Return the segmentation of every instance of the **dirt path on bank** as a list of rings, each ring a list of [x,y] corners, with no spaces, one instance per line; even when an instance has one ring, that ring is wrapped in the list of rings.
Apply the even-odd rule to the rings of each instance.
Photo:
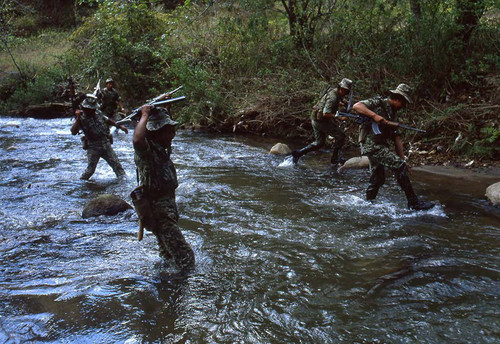
[[[500,182],[500,166],[497,165],[484,168],[470,169],[459,168],[451,166],[426,165],[412,168],[413,172],[413,177],[417,180],[430,182],[445,189],[467,193],[479,198],[484,198],[486,188],[492,184]]]

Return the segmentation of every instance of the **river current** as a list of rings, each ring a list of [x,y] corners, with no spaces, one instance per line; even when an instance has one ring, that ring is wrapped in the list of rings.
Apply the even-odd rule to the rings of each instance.
[[[439,204],[432,210],[414,213],[406,209],[404,195],[390,176],[373,205],[362,198],[369,178],[367,170],[351,170],[339,173],[329,167],[328,152],[309,154],[295,167],[287,159],[267,153],[276,140],[251,137],[211,135],[180,130],[173,142],[173,158],[178,174],[177,202],[180,214],[179,223],[197,258],[196,268],[187,278],[177,278],[172,267],[160,259],[155,237],[147,231],[142,242],[137,241],[137,218],[133,209],[115,216],[84,219],[80,216],[87,201],[104,193],[113,193],[130,202],[129,193],[136,185],[131,132],[115,134],[114,148],[127,172],[126,179],[117,179],[109,166],[101,160],[91,181],[79,180],[87,162],[78,137],[70,135],[70,118],[46,120],[0,117],[0,263],[0,343],[500,343],[499,212],[479,196],[446,179],[415,177],[414,186],[418,194]]]

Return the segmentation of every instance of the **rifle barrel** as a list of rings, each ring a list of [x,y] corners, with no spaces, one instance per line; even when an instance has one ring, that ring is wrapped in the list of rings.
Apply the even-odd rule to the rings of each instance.
[[[153,106],[159,105],[176,102],[178,101],[185,100],[186,98],[186,96],[179,96],[179,97],[168,99],[156,102],[149,104]]]
[[[187,96],[179,96],[179,97],[168,99],[162,101],[152,102],[147,103],[144,105],[149,105],[153,106],[176,102],[178,101],[185,100]],[[141,107],[134,109],[131,113],[131,114],[115,123],[120,124],[130,121],[140,113],[138,112],[142,109],[142,105]]]

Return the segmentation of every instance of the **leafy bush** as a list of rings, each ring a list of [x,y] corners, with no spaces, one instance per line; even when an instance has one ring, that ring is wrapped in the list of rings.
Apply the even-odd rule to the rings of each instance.
[[[53,100],[56,92],[56,87],[58,84],[67,80],[67,70],[58,64],[51,67],[41,69],[37,69],[32,65],[20,65],[23,70],[28,71],[29,75],[33,75],[33,77],[27,81],[24,81],[16,79],[12,80],[11,88],[13,91],[6,100],[0,103],[0,112],[6,112],[12,110],[19,110],[31,104],[37,104]]]

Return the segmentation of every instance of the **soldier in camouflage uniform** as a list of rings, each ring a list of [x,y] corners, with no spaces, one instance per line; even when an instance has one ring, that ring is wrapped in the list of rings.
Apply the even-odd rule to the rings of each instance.
[[[85,135],[82,139],[84,145],[83,149],[87,150],[88,166],[79,179],[88,180],[93,174],[101,157],[106,160],[118,177],[124,176],[126,174],[116,154],[111,147],[112,139],[109,129],[109,125],[113,125],[127,133],[127,129],[121,125],[117,125],[116,122],[104,115],[98,108],[96,96],[91,95],[87,95],[87,98],[82,102],[81,106],[83,110],[76,110],[76,118],[71,129],[71,134],[76,135],[81,129]]]
[[[171,152],[171,142],[175,135],[175,127],[177,123],[170,118],[170,103],[164,108],[152,108],[148,105],[143,106],[141,110],[141,117],[135,129],[133,141],[135,153],[135,162],[137,167],[139,183],[144,187],[146,196],[150,201],[154,226],[152,230],[158,241],[161,256],[166,259],[172,259],[183,274],[194,268],[195,260],[194,252],[187,242],[177,224],[179,217],[175,200],[175,190],[178,186],[176,170],[170,158]]]
[[[120,120],[123,116],[119,116],[116,112],[117,106],[119,106],[121,114],[125,112],[122,105],[121,98],[119,94],[114,87],[114,82],[111,77],[106,80],[106,87],[101,90],[99,96],[101,103],[101,109],[106,116],[114,120]]]
[[[375,200],[379,189],[385,182],[385,167],[394,171],[397,182],[405,193],[408,203],[408,208],[416,210],[425,210],[435,207],[433,203],[419,200],[413,189],[409,176],[409,167],[406,163],[403,148],[402,139],[396,127],[390,126],[388,121],[397,122],[397,111],[407,106],[411,101],[411,88],[405,84],[399,84],[395,90],[390,90],[390,95],[388,98],[376,97],[361,101],[355,104],[353,108],[358,114],[366,116],[370,118],[379,125],[381,134],[375,135],[369,125],[361,125],[359,141],[361,146],[361,154],[369,157],[371,172],[370,183],[366,192],[366,200]],[[389,147],[389,140],[395,143],[395,153]]]
[[[339,153],[345,142],[345,133],[339,126],[338,121],[335,117],[339,105],[343,97],[348,94],[352,86],[352,81],[345,78],[335,87],[329,86],[318,102],[313,108],[311,116],[311,121],[314,132],[315,141],[302,149],[292,151],[293,161],[296,164],[301,157],[311,151],[318,150],[325,145],[326,139],[328,135],[333,136],[335,140],[331,162],[334,165],[343,161],[339,158]]]

